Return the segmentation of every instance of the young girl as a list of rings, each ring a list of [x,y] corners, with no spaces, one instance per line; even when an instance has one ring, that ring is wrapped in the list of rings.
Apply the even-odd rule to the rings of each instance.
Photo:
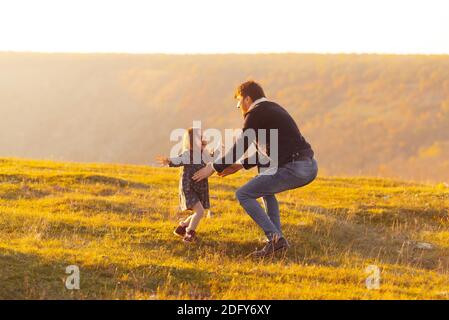
[[[171,158],[158,156],[157,160],[160,164],[172,167],[181,167],[179,186],[179,193],[180,207],[182,211],[189,210],[195,211],[183,221],[181,221],[174,231],[174,234],[183,237],[183,242],[193,242],[196,238],[196,230],[205,210],[210,208],[209,195],[209,188],[207,179],[197,182],[193,181],[192,177],[194,173],[204,167],[211,158],[203,159],[203,155],[211,156],[208,152],[204,152],[207,142],[202,140],[202,136],[199,129],[189,128],[186,132],[183,139],[183,148],[182,152],[179,156]],[[193,154],[194,150],[198,152],[198,156],[194,158]]]

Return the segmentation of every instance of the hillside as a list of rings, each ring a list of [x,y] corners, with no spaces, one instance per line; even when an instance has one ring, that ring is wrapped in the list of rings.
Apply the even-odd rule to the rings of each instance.
[[[362,177],[320,177],[306,188],[280,194],[281,219],[292,247],[285,256],[261,261],[246,258],[247,253],[262,245],[259,241],[262,235],[234,199],[234,191],[255,172],[248,172],[223,179],[216,177],[210,178],[213,216],[203,221],[199,230],[201,241],[195,245],[186,245],[172,235],[172,229],[180,215],[177,211],[177,170],[133,165],[55,162],[8,158],[1,158],[0,164],[0,298],[19,299],[27,298],[46,299],[168,299],[177,298],[212,299],[449,299],[449,188],[443,184],[426,184],[396,180]],[[80,290],[67,290],[64,285],[67,265],[78,265],[81,273]],[[373,264],[381,269],[381,289],[369,290],[365,287],[366,267]],[[420,248],[422,242],[430,244],[431,249]]]
[[[250,77],[260,81],[269,97],[287,108],[297,121],[303,133],[315,149],[322,173],[329,175],[362,175],[392,177],[425,182],[449,182],[449,56],[389,55],[323,55],[315,54],[203,55],[89,54],[0,53],[0,156],[53,159],[69,161],[149,164],[156,154],[167,153],[172,145],[168,136],[173,129],[192,126],[192,120],[201,120],[204,128],[241,128],[241,119],[232,97],[235,86]]]

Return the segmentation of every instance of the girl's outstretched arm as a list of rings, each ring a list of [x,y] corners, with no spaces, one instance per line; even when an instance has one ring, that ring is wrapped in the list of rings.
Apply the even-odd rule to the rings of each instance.
[[[190,164],[190,152],[188,151],[186,151],[181,154],[175,157],[170,158],[166,158],[168,159],[168,165],[171,167],[176,167],[183,166],[187,164]]]
[[[167,157],[162,156],[158,155],[160,156],[156,156],[156,162],[163,166],[168,165],[169,165],[170,161],[171,160]]]

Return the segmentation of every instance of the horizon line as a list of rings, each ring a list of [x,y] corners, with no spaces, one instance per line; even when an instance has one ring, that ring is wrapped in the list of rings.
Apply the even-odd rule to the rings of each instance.
[[[391,52],[374,52],[376,51],[358,52],[342,51],[338,52],[328,51],[330,52],[320,51],[283,51],[237,52],[150,52],[152,51],[144,52],[118,51],[50,51],[28,50],[0,50],[0,54],[7,53],[15,53],[22,54],[26,53],[35,54],[89,54],[134,55],[175,55],[182,56],[205,55],[286,55],[290,54],[305,55],[377,55],[408,56],[449,56],[449,53],[424,53],[420,52],[415,53]]]

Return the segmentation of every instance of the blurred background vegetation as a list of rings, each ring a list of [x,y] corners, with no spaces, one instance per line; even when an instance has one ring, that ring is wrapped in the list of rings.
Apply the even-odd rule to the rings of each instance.
[[[88,162],[115,162],[139,164],[151,164],[155,155],[168,153],[173,143],[169,139],[170,130],[192,126],[192,120],[202,120],[202,128],[241,128],[242,120],[233,100],[233,89],[242,81],[253,79],[261,83],[269,97],[285,107],[297,121],[302,132],[314,148],[322,175],[366,175],[394,177],[424,181],[448,182],[449,177],[449,55],[361,55],[279,54],[161,55],[139,54],[66,54],[1,52],[0,60],[0,155]]]

